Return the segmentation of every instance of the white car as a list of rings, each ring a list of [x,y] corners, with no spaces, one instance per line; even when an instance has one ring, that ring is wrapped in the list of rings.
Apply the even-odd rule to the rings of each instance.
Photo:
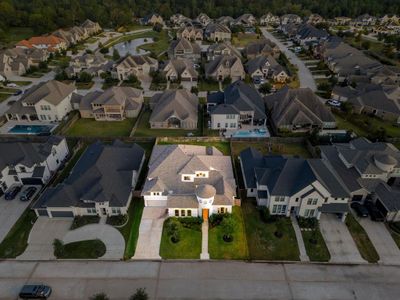
[[[16,88],[18,86],[14,83],[9,83],[5,86],[12,88]]]
[[[332,100],[328,100],[327,103],[328,105],[336,107],[340,107],[341,106],[341,102],[337,100],[331,99]]]

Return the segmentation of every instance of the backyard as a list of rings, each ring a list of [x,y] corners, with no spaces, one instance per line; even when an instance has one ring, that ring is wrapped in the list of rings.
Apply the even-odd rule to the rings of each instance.
[[[252,42],[256,41],[260,39],[260,35],[255,33],[240,33],[236,34],[233,34],[232,37],[232,44],[237,47],[244,47],[248,44]]]
[[[278,143],[256,142],[251,142],[245,141],[247,142],[232,141],[232,153],[235,159],[239,155],[241,151],[249,147],[253,147],[265,155],[279,155],[277,154],[286,155],[296,155],[305,158],[310,158],[311,156],[309,152],[303,143]]]
[[[299,261],[299,251],[295,234],[290,218],[279,218],[279,220],[273,221],[267,223],[262,220],[260,213],[256,205],[255,199],[247,199],[242,202],[242,208],[248,245],[250,259],[257,260],[278,260]],[[278,230],[282,235],[280,238],[275,235]]]
[[[223,237],[224,235],[223,225],[218,225],[213,228],[209,230],[209,253],[211,259],[248,259],[248,251],[246,235],[243,218],[242,211],[240,207],[237,206],[233,207],[232,216],[234,225],[233,240],[229,242],[224,241]]]
[[[66,133],[67,136],[80,137],[80,136],[99,137],[118,137],[129,136],[134,125],[136,121],[136,118],[131,118],[120,121],[97,121],[94,119],[84,119],[82,118],[77,121],[71,126]]]
[[[379,261],[379,256],[369,238],[367,234],[361,225],[357,221],[351,213],[349,213],[346,218],[346,224],[349,230],[351,235],[353,238],[362,257],[366,260],[371,263],[375,263]]]
[[[184,226],[181,219],[169,218],[164,223],[160,247],[160,256],[164,259],[200,259],[202,234],[201,233],[201,223],[196,223],[194,220],[190,225]],[[195,218],[183,218],[186,219],[197,219]]]

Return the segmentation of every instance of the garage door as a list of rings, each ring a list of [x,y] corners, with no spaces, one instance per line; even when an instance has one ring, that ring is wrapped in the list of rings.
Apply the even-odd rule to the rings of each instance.
[[[68,217],[73,218],[74,216],[73,217],[73,212],[71,211],[51,211],[52,218],[53,217]]]
[[[48,214],[47,210],[41,209],[39,210],[37,210],[37,211],[40,217],[41,216],[48,216]]]
[[[39,178],[22,178],[21,180],[24,185],[42,185],[43,183],[41,179]]]

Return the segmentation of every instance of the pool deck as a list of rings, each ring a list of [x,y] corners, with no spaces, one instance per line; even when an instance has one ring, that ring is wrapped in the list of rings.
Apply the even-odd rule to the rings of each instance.
[[[225,132],[224,136],[226,137],[245,138],[265,138],[270,137],[270,134],[268,128],[263,126],[255,127],[254,127],[247,126],[240,129],[235,130],[231,130],[229,129]],[[234,135],[240,132],[243,132],[243,134],[238,135]],[[257,132],[257,130],[263,131],[261,132]]]
[[[52,126],[54,127],[50,130],[53,131],[58,125],[57,123],[53,123],[37,121],[33,121],[29,122],[25,121],[20,121],[10,120],[1,127],[0,128],[0,134],[3,135],[21,135],[24,133],[10,133],[9,131],[14,127],[17,125],[33,126],[37,125],[42,126]]]

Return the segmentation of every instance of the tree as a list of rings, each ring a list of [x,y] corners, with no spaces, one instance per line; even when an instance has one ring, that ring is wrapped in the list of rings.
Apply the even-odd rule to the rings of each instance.
[[[141,288],[137,289],[135,294],[131,296],[129,300],[148,300],[149,298],[147,293],[145,289],[146,288]]]
[[[104,54],[108,54],[109,53],[109,49],[105,47],[101,47],[103,48],[100,48],[100,53]]]
[[[115,47],[113,50],[113,60],[116,61],[120,59],[120,55],[117,49]]]
[[[272,85],[268,82],[267,82],[263,84],[259,87],[259,92],[263,94],[271,93],[270,92],[272,88]]]
[[[235,228],[235,222],[232,216],[230,215],[228,215],[224,217],[221,223],[222,229],[223,237],[225,241],[230,241],[233,239],[233,235]]]
[[[99,293],[97,294],[96,294],[90,297],[89,300],[109,300],[109,297],[104,293]]]
[[[69,79],[67,74],[64,69],[63,70],[59,72],[56,74],[54,79],[60,81],[68,80]]]
[[[92,81],[92,77],[89,73],[85,72],[81,72],[79,76],[79,82],[88,83]]]
[[[153,27],[153,31],[160,32],[162,31],[162,25],[158,23],[156,23]]]
[[[371,44],[369,41],[363,41],[361,44],[362,48],[368,50],[370,48]]]
[[[198,89],[196,86],[192,86],[191,89],[191,93],[197,95],[198,95],[199,90]]]

